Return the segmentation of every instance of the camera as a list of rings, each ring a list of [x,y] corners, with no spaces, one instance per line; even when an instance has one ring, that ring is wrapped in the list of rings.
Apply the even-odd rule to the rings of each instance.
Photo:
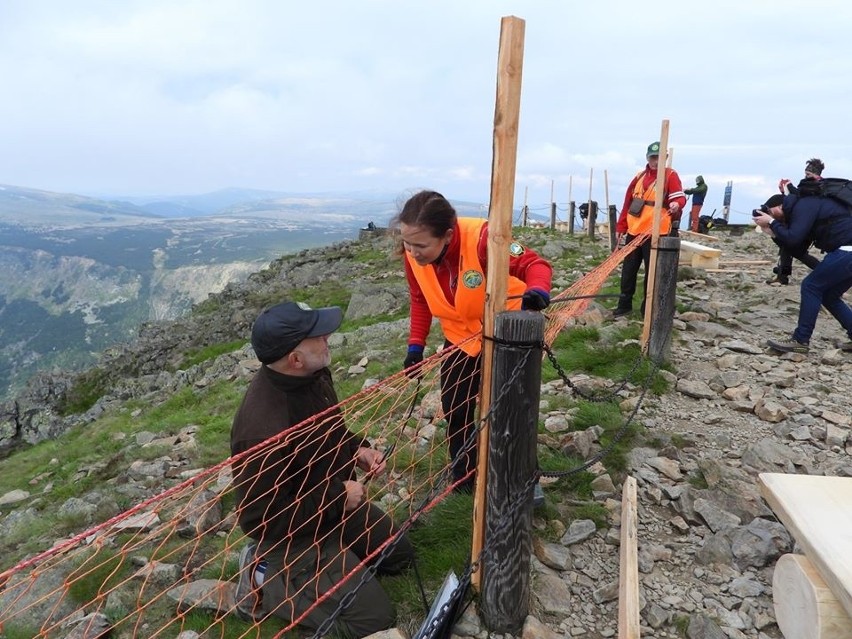
[[[753,209],[752,214],[753,217],[757,217],[765,213],[768,214],[769,212],[769,207],[768,207],[764,204],[759,207],[760,208]]]

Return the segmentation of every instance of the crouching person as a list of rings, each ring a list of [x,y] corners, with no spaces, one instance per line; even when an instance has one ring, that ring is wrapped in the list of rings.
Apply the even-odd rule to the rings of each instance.
[[[389,516],[368,500],[365,486],[356,479],[356,466],[374,476],[385,471],[384,455],[346,428],[332,381],[328,337],[341,325],[342,313],[338,307],[312,309],[301,303],[285,302],[265,310],[253,324],[251,342],[262,366],[251,382],[234,419],[231,434],[231,451],[234,457],[273,437],[280,436],[233,464],[239,526],[253,540],[240,553],[240,574],[236,596],[236,612],[246,620],[259,620],[271,614],[291,622],[308,613],[299,623],[310,630],[324,629],[352,637],[362,637],[393,626],[395,615],[390,599],[374,577],[361,584],[363,567],[334,592],[330,591],[369,555],[397,533]],[[404,534],[391,542],[376,570],[380,575],[402,572],[413,561],[413,548]],[[338,613],[330,628],[325,627],[333,614]],[[340,602],[352,600],[342,611]]]

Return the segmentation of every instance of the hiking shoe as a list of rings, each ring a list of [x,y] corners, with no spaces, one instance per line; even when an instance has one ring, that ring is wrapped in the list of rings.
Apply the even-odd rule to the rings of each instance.
[[[789,285],[789,276],[783,275],[777,275],[772,278],[765,281],[766,284],[775,284],[775,283],[783,285]]]
[[[837,341],[835,344],[836,348],[844,352],[852,352],[852,341]]]
[[[248,543],[241,551],[239,557],[239,573],[237,586],[235,592],[235,612],[240,619],[250,622],[262,620],[260,590],[253,586],[253,576],[255,569],[256,544]]]
[[[767,345],[774,350],[784,353],[796,353],[807,354],[809,350],[809,346],[808,343],[802,343],[792,339],[786,340],[767,340]]]
[[[612,311],[612,317],[615,318],[621,317],[630,314],[633,310],[630,308],[622,308],[618,307]]]

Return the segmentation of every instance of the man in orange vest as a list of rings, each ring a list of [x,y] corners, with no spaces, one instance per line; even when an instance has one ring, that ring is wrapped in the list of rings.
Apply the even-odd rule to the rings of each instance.
[[[646,155],[647,163],[645,168],[634,177],[627,188],[622,209],[616,225],[617,243],[620,246],[633,240],[636,235],[649,234],[647,240],[625,258],[622,265],[620,297],[616,308],[613,312],[613,317],[619,317],[631,313],[640,265],[645,264],[645,277],[642,290],[647,294],[647,275],[650,256],[651,242],[650,235],[653,225],[653,214],[656,196],[656,182],[660,150],[660,142],[654,142],[648,146]],[[660,222],[660,235],[672,234],[676,236],[686,198],[679,175],[672,169],[666,167],[664,192],[662,202],[663,210]],[[643,295],[641,310],[644,315],[645,300]]]

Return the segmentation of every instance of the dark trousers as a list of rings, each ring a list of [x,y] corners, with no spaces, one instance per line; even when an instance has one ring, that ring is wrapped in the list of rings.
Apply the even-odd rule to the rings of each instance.
[[[315,631],[338,609],[344,598],[353,597],[350,604],[338,616],[330,630],[346,637],[359,638],[391,627],[395,621],[395,612],[392,603],[375,577],[360,585],[365,568],[359,569],[339,588],[316,606],[318,599],[330,591],[367,556],[393,535],[395,531],[391,518],[376,505],[366,502],[362,506],[345,514],[339,525],[329,531],[318,531],[316,537],[293,540],[286,549],[283,542],[270,549],[265,541],[258,553],[268,561],[267,575],[262,588],[264,614],[270,614],[291,622],[310,610],[299,625]],[[377,568],[377,574],[398,574],[411,565],[415,553],[407,537],[403,536]]]
[[[794,249],[790,249],[783,246],[779,245],[779,249],[778,260],[775,271],[780,276],[790,276],[792,273],[793,258],[797,259],[807,266],[812,271],[820,262],[818,258],[808,253],[808,245]]]
[[[442,407],[447,423],[447,436],[451,460],[456,460],[453,469],[453,481],[459,480],[476,467],[477,461],[475,410],[480,387],[480,356],[471,357],[458,348],[441,363],[441,397]],[[455,490],[471,490],[475,479],[471,477],[463,484]],[[451,346],[447,341],[445,347]],[[465,449],[468,442],[470,447]]]
[[[645,271],[643,281],[643,298],[641,309],[644,314],[645,298],[647,294],[647,275],[649,266],[651,246],[651,241],[649,237],[646,241],[626,256],[622,264],[620,290],[620,295],[617,307],[620,310],[632,310],[633,298],[636,291],[639,269],[644,264]],[[627,243],[631,242],[635,236],[629,234],[625,237]]]

